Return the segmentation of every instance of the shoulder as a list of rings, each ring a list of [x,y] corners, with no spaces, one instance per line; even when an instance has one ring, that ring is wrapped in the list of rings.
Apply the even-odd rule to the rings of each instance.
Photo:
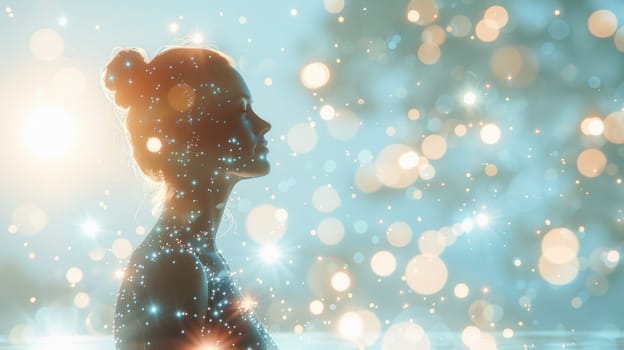
[[[188,252],[169,249],[157,249],[152,251],[141,249],[133,257],[130,263],[134,266],[127,271],[135,276],[126,276],[127,280],[133,279],[133,288],[136,292],[137,300],[147,311],[156,312],[178,313],[182,312],[190,315],[203,313],[207,305],[207,277],[202,263],[196,256]]]

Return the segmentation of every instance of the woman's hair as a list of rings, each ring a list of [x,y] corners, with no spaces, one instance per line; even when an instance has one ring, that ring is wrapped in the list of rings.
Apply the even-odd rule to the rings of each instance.
[[[154,181],[174,180],[175,175],[170,173],[177,154],[184,151],[184,146],[192,142],[198,128],[191,125],[208,117],[209,101],[206,97],[216,93],[219,87],[213,83],[222,76],[224,71],[233,67],[233,61],[221,52],[210,49],[187,47],[171,47],[157,54],[151,61],[147,61],[143,51],[136,49],[122,49],[107,63],[103,77],[104,87],[114,99],[114,103],[121,108],[127,110],[126,129],[136,162],[143,173]]]

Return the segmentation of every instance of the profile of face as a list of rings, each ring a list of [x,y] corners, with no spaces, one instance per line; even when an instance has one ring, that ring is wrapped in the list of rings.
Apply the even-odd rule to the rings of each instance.
[[[134,156],[143,173],[155,180],[181,187],[194,186],[198,184],[231,181],[265,175],[271,170],[267,157],[268,150],[265,135],[270,130],[270,124],[255,113],[252,107],[252,98],[246,83],[227,57],[214,50],[182,47],[167,49],[148,62],[139,50],[122,50],[108,63],[104,78],[105,87],[114,95],[116,105],[128,110],[126,125]]]

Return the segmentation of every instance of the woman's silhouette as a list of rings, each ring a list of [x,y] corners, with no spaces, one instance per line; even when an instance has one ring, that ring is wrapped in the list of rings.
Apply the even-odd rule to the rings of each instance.
[[[165,182],[166,194],[163,212],[151,232],[133,254],[127,267],[117,300],[114,331],[117,349],[161,349],[172,350],[231,349],[277,349],[272,339],[242,302],[240,293],[232,279],[230,270],[215,245],[215,237],[230,191],[239,180],[268,174],[270,167],[266,157],[268,150],[264,136],[271,126],[252,110],[250,92],[229,58],[217,51],[199,48],[181,47],[166,49],[147,63],[143,52],[130,49],[119,51],[106,67],[104,84],[118,106],[127,110],[126,126],[134,157],[142,172],[153,180]]]

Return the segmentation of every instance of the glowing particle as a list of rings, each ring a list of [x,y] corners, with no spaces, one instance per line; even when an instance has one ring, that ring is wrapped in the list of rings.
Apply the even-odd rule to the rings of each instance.
[[[420,19],[420,15],[418,11],[412,9],[407,12],[407,20],[412,23],[417,23]]]
[[[363,326],[362,321],[360,317],[357,313],[353,312],[346,312],[341,318],[339,322],[339,331],[341,336],[346,339],[353,341],[357,339],[362,336],[363,330]]]
[[[624,52],[624,26],[620,27],[615,34],[614,39],[614,44],[617,50],[621,51],[619,52]]]
[[[78,308],[83,309],[89,306],[90,302],[90,297],[87,293],[83,292],[80,292],[75,295],[74,300],[74,305]]]
[[[463,124],[459,124],[455,126],[454,131],[455,135],[459,137],[462,137],[466,135],[467,129],[465,125]]]
[[[180,28],[177,22],[171,22],[168,27],[169,32],[172,33],[176,33],[178,32]]]
[[[427,43],[420,44],[417,54],[420,61],[425,64],[429,65],[437,63],[441,55],[441,51],[439,46],[436,43],[431,42]]]
[[[333,138],[339,140],[344,141],[352,139],[357,133],[360,127],[361,123],[357,115],[350,110],[346,109],[340,109],[335,112],[334,117],[327,121],[326,125],[329,133]]]
[[[402,144],[391,144],[380,151],[375,161],[375,173],[378,180],[385,186],[393,188],[405,188],[413,184],[419,176],[418,165],[421,160],[416,163],[415,156],[418,152],[410,146]]]
[[[462,299],[466,298],[469,294],[469,288],[466,284],[462,283],[459,283],[455,285],[454,290],[454,294],[457,298]]]
[[[383,277],[391,275],[395,271],[396,267],[396,259],[393,254],[386,250],[375,253],[371,259],[370,265],[374,273],[378,275]]]
[[[68,23],[68,21],[67,17],[63,16],[59,16],[61,17],[57,18],[57,24],[62,27],[66,27]]]
[[[609,10],[597,10],[592,13],[589,17],[587,21],[587,26],[591,34],[599,38],[605,38],[609,37],[615,33],[617,29],[617,18],[614,13]]]
[[[323,313],[324,309],[324,305],[322,301],[318,300],[314,300],[310,302],[309,307],[310,312],[314,315],[319,315]]]
[[[408,151],[400,156],[398,160],[399,165],[401,169],[406,170],[408,170],[417,167],[420,159],[418,154],[414,151]]]
[[[617,144],[624,144],[624,112],[620,111],[615,112],[611,113],[604,119],[604,135],[607,140],[612,143]]]
[[[412,108],[408,110],[407,115],[409,120],[413,120],[414,121],[419,119],[420,118],[420,114],[419,110],[415,108]]]
[[[344,237],[345,231],[343,223],[338,219],[331,217],[322,220],[319,224],[317,228],[317,235],[320,241],[327,245],[335,245],[341,242]]]
[[[433,134],[428,136],[424,138],[421,145],[421,149],[424,156],[430,159],[435,160],[442,158],[445,154],[447,150],[446,140],[441,136],[437,134]]]
[[[82,270],[76,267],[72,267],[67,270],[66,274],[66,278],[69,283],[74,284],[78,283],[82,280],[83,276]]]
[[[504,7],[497,5],[495,5],[488,8],[485,12],[483,17],[492,21],[495,23],[498,29],[502,29],[507,24],[508,20],[508,13]]]
[[[566,264],[572,262],[577,256],[579,249],[579,240],[573,232],[566,228],[554,228],[546,233],[543,237],[541,243],[541,247],[543,258],[554,264]]]
[[[100,231],[100,227],[98,223],[94,220],[92,219],[88,219],[83,222],[81,226],[81,230],[83,234],[89,237],[95,237]]]
[[[195,45],[200,45],[202,44],[204,40],[204,36],[200,33],[196,33],[192,35],[191,40]]]
[[[431,295],[436,293],[443,288],[447,281],[448,275],[448,271],[444,262],[437,256],[422,254],[424,255],[418,255],[411,259],[407,265],[405,271],[405,275],[408,286],[414,291],[422,295]]]
[[[490,220],[487,214],[481,213],[475,217],[475,222],[478,227],[483,228],[488,226],[490,222]]]
[[[287,135],[287,140],[288,144],[292,151],[299,153],[307,153],[311,151],[316,147],[317,141],[317,135],[316,128],[312,127],[307,123],[298,123],[291,127]]]
[[[498,169],[496,165],[492,164],[487,164],[484,169],[485,174],[488,176],[492,177],[497,175],[498,171]]]
[[[31,51],[36,58],[45,61],[51,61],[61,56],[64,49],[64,40],[60,34],[52,29],[47,28],[45,29],[41,29],[32,34],[30,41],[30,47]]]
[[[247,22],[247,18],[244,16],[240,16],[238,19],[239,24],[245,24]]]
[[[495,144],[499,141],[501,136],[501,132],[498,126],[490,123],[491,124],[486,124],[481,128],[480,133],[480,137],[483,143],[490,145]]]
[[[268,86],[272,86],[273,82],[272,78],[268,77],[264,79],[264,85],[268,87]]]
[[[475,104],[476,102],[476,95],[472,92],[468,91],[470,92],[466,92],[463,97],[463,101],[465,104],[470,106]]]
[[[387,228],[386,235],[388,241],[392,246],[397,247],[404,247],[411,242],[413,233],[410,225],[402,221],[398,221],[393,223]]]
[[[281,258],[281,252],[278,246],[274,244],[265,244],[260,250],[260,256],[263,261],[267,263],[273,263],[277,261]]]
[[[324,0],[323,2],[325,10],[330,13],[332,14],[336,14],[341,13],[345,6],[345,1],[343,0]]]
[[[119,259],[124,259],[130,257],[131,254],[133,249],[130,241],[124,238],[121,238],[114,240],[112,244],[112,249],[113,255]]]
[[[314,192],[312,197],[312,201],[314,208],[320,212],[325,213],[332,212],[342,204],[340,197],[334,187],[329,184],[317,188]]]
[[[351,280],[350,276],[346,273],[341,271],[334,273],[331,278],[331,285],[336,291],[341,292],[345,291],[349,288],[351,284]]]
[[[602,173],[606,166],[607,162],[606,156],[604,154],[601,150],[593,148],[585,150],[578,155],[576,163],[578,171],[584,176],[589,178],[593,178],[598,176]]]
[[[282,238],[286,231],[288,222],[287,219],[288,215],[282,209],[270,204],[262,204],[251,209],[247,215],[246,222],[246,230],[250,238],[256,242],[262,244],[273,243],[278,241]]]
[[[565,285],[571,283],[578,275],[580,268],[579,260],[576,258],[568,263],[560,264],[556,264],[551,262],[543,256],[539,259],[538,268],[540,276],[549,283],[555,285]]]
[[[468,347],[472,349],[477,347],[480,341],[481,337],[481,332],[478,327],[472,326],[466,326],[462,332],[461,338],[463,343]]]
[[[356,170],[355,177],[354,181],[357,189],[365,193],[371,193],[375,192],[381,188],[382,186],[381,182],[377,179],[375,171],[375,166],[371,164],[366,164],[361,166]]]
[[[433,230],[428,230],[421,235],[418,240],[418,246],[421,253],[431,255],[440,255],[444,250],[446,245],[444,236],[437,231]]]
[[[313,62],[304,66],[300,74],[300,79],[302,83],[306,88],[314,90],[322,87],[326,85],[330,78],[330,71],[328,67],[323,63],[319,62]]]
[[[149,152],[155,153],[160,151],[162,147],[162,144],[159,138],[157,137],[151,137],[147,140],[146,145],[146,146]]]
[[[333,106],[329,105],[325,105],[321,107],[319,113],[322,119],[325,120],[329,120],[333,119],[336,113],[336,112]]]
[[[502,333],[503,337],[507,339],[509,339],[513,337],[514,336],[514,332],[513,329],[509,328],[505,328]]]
[[[32,235],[40,233],[48,224],[48,215],[38,206],[31,204],[22,204],[15,208],[12,214],[12,224],[9,228],[9,233],[13,232],[17,234],[18,230],[20,234]]]
[[[496,21],[486,18],[476,23],[475,32],[477,36],[481,41],[486,42],[490,42],[495,41],[498,37],[500,33],[500,29],[498,24]]]

